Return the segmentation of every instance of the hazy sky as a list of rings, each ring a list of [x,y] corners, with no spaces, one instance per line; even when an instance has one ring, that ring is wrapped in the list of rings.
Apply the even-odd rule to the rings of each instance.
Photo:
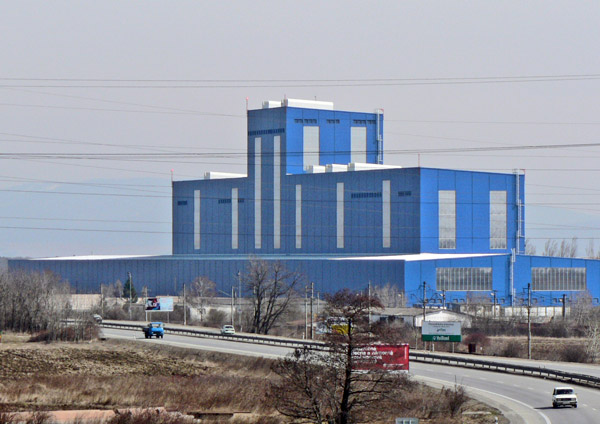
[[[575,2],[321,1],[226,2],[190,1],[18,1],[0,2],[0,256],[49,256],[97,253],[170,253],[170,169],[178,180],[199,178],[207,170],[245,172],[246,125],[245,104],[257,109],[265,99],[304,98],[334,101],[336,109],[372,112],[377,107],[385,109],[385,163],[407,166],[421,166],[509,172],[516,168],[526,169],[527,235],[540,247],[547,238],[578,236],[581,254],[592,239],[600,247],[600,147],[586,144],[600,143],[600,2]],[[210,153],[207,157],[166,157],[164,153]],[[163,153],[156,157],[126,157],[133,153]],[[60,157],[63,153],[79,153],[92,156]],[[576,147],[547,148],[551,145],[580,145]],[[54,154],[36,158],[25,154]],[[122,155],[103,159],[105,153]]]

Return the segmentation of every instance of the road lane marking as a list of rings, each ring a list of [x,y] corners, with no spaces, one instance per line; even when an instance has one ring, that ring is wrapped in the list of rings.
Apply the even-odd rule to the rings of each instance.
[[[496,396],[514,402],[523,406],[531,410],[535,414],[537,413],[544,421],[547,424],[552,424],[552,423],[548,416],[543,413],[532,406],[526,403],[521,401],[502,394],[478,388],[467,386],[463,384],[458,384],[468,390],[483,392],[491,396]],[[440,381],[444,383],[450,383],[447,381],[429,377],[420,377],[421,379],[428,380],[426,379]],[[526,417],[521,416],[527,423]]]

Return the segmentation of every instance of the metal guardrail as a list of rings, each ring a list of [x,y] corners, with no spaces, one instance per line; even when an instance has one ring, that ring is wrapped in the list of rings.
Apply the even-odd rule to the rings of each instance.
[[[411,351],[409,354],[410,360],[418,362],[441,364],[459,367],[479,369],[510,374],[518,374],[575,384],[596,388],[600,388],[600,377],[538,367],[528,366],[478,359]],[[324,343],[313,341],[287,339],[276,337],[240,334],[232,335],[225,335],[215,332],[164,326],[166,333],[185,335],[197,337],[217,339],[256,344],[264,344],[294,348],[324,349]],[[134,330],[141,330],[145,325],[131,324],[111,323],[103,322],[101,327]]]
[[[315,349],[322,349],[323,343],[312,341],[279,338],[266,336],[240,334],[230,335],[224,335],[217,332],[181,328],[165,326],[164,329],[166,334],[177,334],[197,337],[217,339],[256,344],[265,344],[277,346],[282,346],[294,348],[301,348],[305,347]],[[131,324],[112,323],[102,322],[101,327],[134,330],[142,330],[145,325]]]
[[[420,352],[413,352],[409,354],[411,360],[418,362],[434,363],[460,367],[482,369],[496,372],[512,374],[518,374],[547,379],[586,386],[596,388],[600,388],[600,377],[538,367],[528,366],[485,360],[458,357]]]

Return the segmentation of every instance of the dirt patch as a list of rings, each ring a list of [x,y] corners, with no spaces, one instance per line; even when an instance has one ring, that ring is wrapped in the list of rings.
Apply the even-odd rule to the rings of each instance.
[[[169,410],[185,412],[193,411],[216,416],[234,416],[219,422],[269,423],[274,424],[284,422],[284,418],[277,415],[269,398],[268,390],[274,375],[271,371],[272,360],[156,345],[115,340],[87,343],[26,343],[19,337],[4,337],[0,346],[0,415],[5,411],[42,411],[131,408],[148,408],[163,407]],[[403,404],[406,412],[420,413],[424,408],[434,410],[439,407],[435,400],[440,394],[433,389],[424,387],[395,405]],[[466,408],[470,411],[484,411],[490,414],[464,416],[455,422],[481,424],[491,422],[498,412],[478,402],[469,401]],[[422,419],[423,423],[441,423],[441,421]],[[393,418],[386,417],[385,422]]]

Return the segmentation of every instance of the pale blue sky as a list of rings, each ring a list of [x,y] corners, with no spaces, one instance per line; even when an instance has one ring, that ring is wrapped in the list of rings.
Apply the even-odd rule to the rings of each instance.
[[[406,2],[310,1],[297,2],[105,1],[17,1],[0,3],[0,153],[245,152],[245,98],[254,109],[265,99],[314,98],[333,101],[337,109],[371,111],[378,107],[385,109],[385,151],[587,143],[600,143],[600,54],[600,3],[564,1],[449,2],[445,1]],[[163,159],[148,161],[20,158],[0,161],[0,256],[49,256],[97,253],[170,253],[170,169],[177,179],[195,179],[209,170],[245,172],[245,158]],[[526,169],[527,233],[541,246],[545,238],[578,236],[583,250],[591,237],[600,245],[599,147],[559,149],[423,154],[419,157],[423,166],[509,172],[516,167]],[[414,166],[419,162],[416,154],[386,154],[386,163]],[[55,192],[90,192],[103,196],[66,195]],[[154,88],[108,88],[112,86],[146,85]],[[120,186],[89,188],[88,182]],[[492,83],[471,78],[500,77]],[[514,82],[512,77],[531,77],[528,82]],[[112,80],[162,80],[147,82],[116,82]],[[215,84],[205,80],[226,80]]]

